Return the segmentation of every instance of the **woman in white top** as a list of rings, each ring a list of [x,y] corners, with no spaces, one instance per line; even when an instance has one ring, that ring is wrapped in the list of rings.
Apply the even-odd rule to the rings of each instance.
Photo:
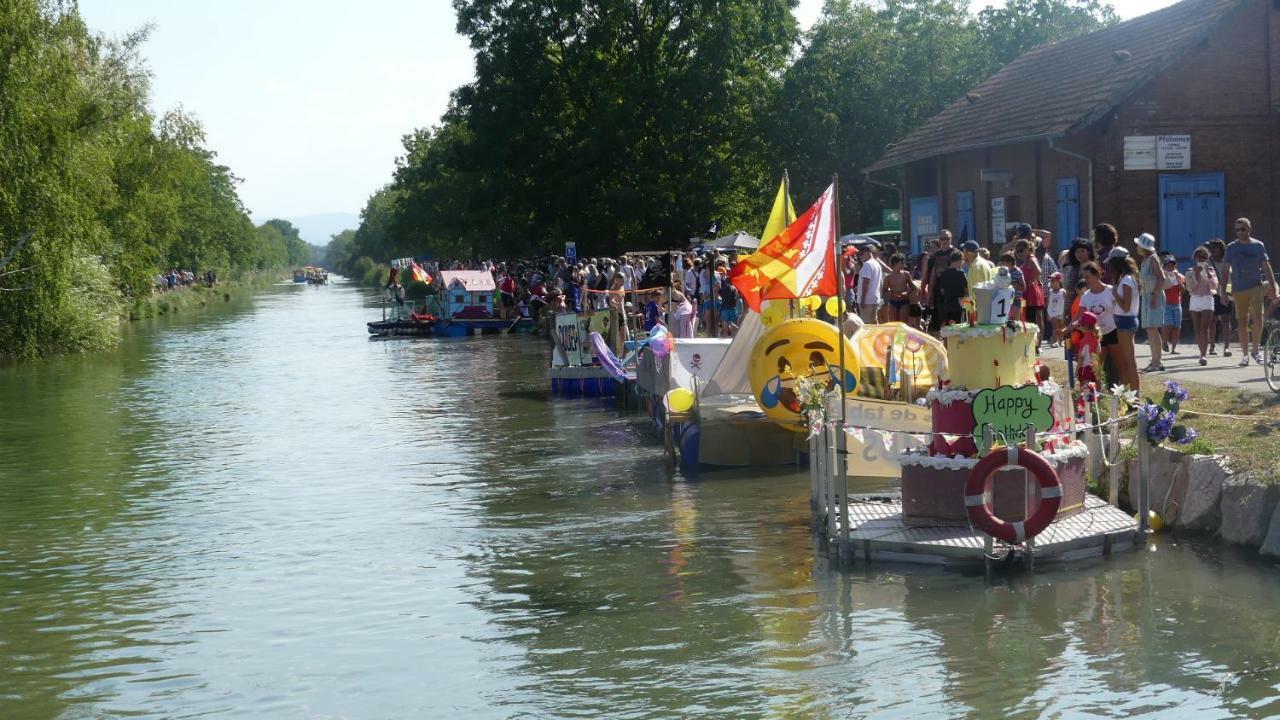
[[[1137,328],[1140,299],[1137,279],[1138,269],[1129,254],[1118,248],[1113,251],[1107,262],[1111,277],[1116,279],[1112,292],[1115,302],[1114,314],[1117,333],[1116,345],[1111,353],[1116,371],[1111,375],[1130,388],[1136,390],[1140,387],[1134,349],[1134,336]]]
[[[1194,265],[1185,276],[1185,283],[1190,296],[1188,310],[1192,318],[1198,347],[1200,351],[1199,365],[1203,366],[1207,364],[1206,354],[1209,343],[1210,332],[1214,321],[1215,295],[1218,289],[1219,281],[1213,265],[1210,261],[1210,253],[1205,245],[1196,248],[1193,254]]]

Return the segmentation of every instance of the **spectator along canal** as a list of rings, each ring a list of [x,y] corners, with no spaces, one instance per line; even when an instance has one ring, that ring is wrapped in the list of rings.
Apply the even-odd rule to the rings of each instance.
[[[253,717],[1032,717],[1144,715],[1227,717],[1280,715],[1280,575],[1273,564],[1208,541],[1159,535],[1146,552],[987,583],[979,576],[887,566],[837,573],[810,543],[807,473],[670,475],[657,437],[645,422],[584,401],[550,400],[542,340],[523,336],[370,342],[363,324],[376,314],[377,295],[341,282],[329,287],[278,287],[206,312],[135,324],[119,352],[0,368],[0,718],[235,715]]]

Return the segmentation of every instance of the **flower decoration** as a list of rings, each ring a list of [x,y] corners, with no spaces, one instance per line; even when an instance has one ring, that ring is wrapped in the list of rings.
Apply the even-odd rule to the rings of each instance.
[[[1198,433],[1193,429],[1177,423],[1182,403],[1188,399],[1189,394],[1185,387],[1175,381],[1165,381],[1165,392],[1160,402],[1156,403],[1148,399],[1137,407],[1137,412],[1144,416],[1147,422],[1147,439],[1153,445],[1159,445],[1167,440],[1182,445],[1190,444],[1198,437]],[[1127,401],[1129,397],[1122,395]]]

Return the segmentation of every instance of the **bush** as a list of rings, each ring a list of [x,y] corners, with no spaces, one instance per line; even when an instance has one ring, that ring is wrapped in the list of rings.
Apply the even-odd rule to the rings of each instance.
[[[67,293],[57,308],[51,327],[55,329],[56,337],[51,339],[51,345],[65,352],[104,350],[113,346],[119,341],[119,319],[121,311],[121,297],[108,267],[94,255],[82,254],[73,257],[69,265],[71,292]]]

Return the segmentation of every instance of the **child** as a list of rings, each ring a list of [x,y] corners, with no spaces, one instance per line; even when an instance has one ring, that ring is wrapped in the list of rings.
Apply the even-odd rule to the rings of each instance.
[[[1070,310],[1070,320],[1075,323],[1080,317],[1080,307],[1082,295],[1088,290],[1088,286],[1085,280],[1081,279],[1076,282],[1075,291],[1075,295]]]
[[[915,294],[915,287],[910,274],[906,269],[905,257],[900,254],[895,254],[890,259],[891,271],[885,279],[885,295],[888,301],[887,322],[909,322],[909,309]]]
[[[1181,333],[1182,323],[1182,294],[1185,278],[1177,269],[1177,262],[1175,257],[1169,253],[1162,257],[1163,270],[1165,279],[1164,287],[1165,301],[1165,309],[1162,328],[1163,340],[1170,354],[1178,354],[1176,347]]]
[[[1050,322],[1053,334],[1050,347],[1057,347],[1063,339],[1062,335],[1066,308],[1066,293],[1062,286],[1062,275],[1059,271],[1049,274],[1050,288],[1047,300],[1047,318]]]
[[[660,323],[661,309],[659,303],[663,294],[660,290],[654,289],[649,294],[649,298],[644,308],[643,317],[643,327],[646,332],[651,331],[654,327]]]

